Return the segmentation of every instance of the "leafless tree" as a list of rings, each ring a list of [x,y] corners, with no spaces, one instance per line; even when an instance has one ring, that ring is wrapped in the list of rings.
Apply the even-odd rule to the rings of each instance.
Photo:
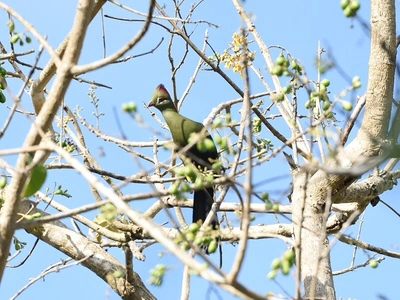
[[[9,88],[3,91],[10,103],[9,114],[0,132],[0,137],[17,126],[18,114],[28,115],[21,104],[21,98],[27,89],[35,111],[30,129],[20,147],[0,150],[0,163],[4,174],[11,178],[2,191],[0,218],[0,278],[4,276],[12,242],[19,247],[15,239],[16,230],[21,228],[84,266],[101,278],[123,299],[155,299],[133,267],[133,259],[144,259],[145,249],[157,243],[180,260],[185,267],[181,296],[183,300],[189,297],[190,270],[234,295],[246,299],[260,299],[265,298],[238,281],[249,239],[281,238],[291,246],[275,265],[269,276],[274,277],[279,270],[286,274],[291,269],[295,274],[296,288],[293,294],[295,299],[336,299],[330,258],[331,244],[327,236],[334,236],[335,240],[399,259],[400,254],[376,247],[344,235],[345,229],[354,224],[369,204],[379,201],[379,195],[392,188],[400,174],[395,168],[399,155],[397,141],[400,128],[398,104],[393,98],[394,78],[396,64],[395,5],[393,0],[371,0],[370,31],[371,42],[367,90],[353,108],[339,96],[331,100],[326,90],[330,83],[308,78],[298,60],[282,47],[269,47],[238,0],[231,1],[243,21],[243,27],[233,35],[231,44],[222,54],[214,49],[205,34],[203,45],[196,44],[191,38],[191,30],[200,24],[215,25],[205,20],[193,20],[193,14],[200,5],[213,5],[200,2],[184,12],[180,1],[171,1],[173,16],[158,1],[150,0],[144,13],[114,1],[79,0],[71,30],[56,49],[30,23],[11,7],[0,1],[0,8],[8,13],[12,45],[24,39],[14,28],[14,23],[21,25],[40,45],[35,62],[23,72],[20,57],[33,54],[6,50],[8,42],[2,41],[0,59],[8,62],[1,84],[18,79],[23,83],[19,93]],[[153,49],[136,56],[126,56],[146,35],[150,35],[155,27],[168,33],[168,58],[171,70],[172,93],[179,109],[195,84],[198,73],[204,71],[218,75],[237,93],[237,98],[217,103],[204,122],[210,130],[218,131],[218,144],[226,171],[211,182],[201,183],[220,187],[212,212],[225,212],[218,235],[222,241],[238,242],[235,258],[225,273],[206,256],[188,235],[187,223],[180,208],[192,206],[187,191],[195,187],[175,170],[181,168],[175,152],[167,161],[160,159],[161,146],[174,147],[156,130],[151,131],[161,140],[147,141],[130,141],[107,134],[98,124],[93,125],[76,109],[72,109],[64,101],[67,89],[77,82],[86,82],[105,89],[105,84],[85,79],[85,74],[109,65],[154,54],[162,41],[156,42]],[[90,23],[97,16],[111,18],[118,22],[137,22],[141,25],[136,34],[113,53],[85,64],[78,63]],[[286,204],[274,201],[254,187],[254,168],[264,168],[269,160],[284,152],[291,171],[291,187],[287,186],[290,202]],[[91,202],[74,209],[56,201],[55,195],[70,196],[61,188],[45,193],[40,183],[55,170],[63,172],[74,168],[90,188],[93,196]],[[87,141],[89,135],[114,145],[115,150],[129,154],[138,166],[136,174],[125,176],[102,168],[93,154],[94,149]],[[177,96],[177,75],[185,65],[188,54],[197,56],[198,62],[182,96]],[[250,225],[253,212],[288,216],[285,222],[256,226]],[[328,134],[327,123],[336,125],[333,112],[351,110],[347,123],[339,130]],[[107,5],[115,6],[132,15],[131,20],[103,15],[102,9]],[[139,126],[146,127],[146,121],[131,102],[123,108]],[[120,182],[148,187],[145,193],[123,194]],[[156,199],[144,214],[132,208],[130,201]],[[65,218],[70,218],[94,232],[92,237],[65,225]],[[126,261],[120,261],[103,248],[123,247]],[[252,93],[249,73],[265,87],[265,92]],[[153,220],[158,213],[165,213],[172,225],[162,226]],[[160,265],[153,273],[153,284],[167,275]],[[240,224],[233,226],[226,211],[240,213]],[[223,69],[222,64],[241,75],[240,85]],[[43,68],[39,68],[38,59],[43,51],[50,57]],[[274,138],[274,142],[262,138],[256,133],[267,129]],[[82,213],[99,209],[94,221],[84,217]],[[97,120],[102,116],[98,111],[95,94],[90,94]],[[238,202],[224,201],[229,190],[235,192]],[[356,77],[344,93],[357,90],[359,84]],[[44,211],[44,206],[50,206],[60,212],[51,214]],[[299,99],[305,95],[310,99],[305,109]],[[156,115],[146,108],[145,113],[163,125]],[[38,279],[62,264],[48,267]],[[7,155],[17,155],[16,163],[10,163]],[[286,125],[285,130],[273,123],[275,119]],[[178,55],[174,51],[183,42],[183,52]],[[208,234],[205,225],[195,235]],[[278,58],[272,56],[272,49],[281,52]],[[290,79],[290,84],[285,87],[283,76]],[[348,142],[350,130],[358,130]],[[240,121],[234,122],[231,115],[240,116]],[[256,63],[268,66],[264,71]],[[356,120],[362,125],[354,128]],[[173,192],[169,185],[177,187]],[[359,179],[369,173],[370,177]],[[48,158],[53,154],[57,159]]]

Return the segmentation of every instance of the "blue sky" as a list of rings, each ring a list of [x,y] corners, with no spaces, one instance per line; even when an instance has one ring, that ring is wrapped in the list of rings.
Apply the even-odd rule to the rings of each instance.
[[[358,22],[344,17],[337,1],[316,0],[306,1],[262,1],[246,0],[243,6],[253,15],[257,29],[267,45],[278,45],[284,47],[305,66],[309,77],[316,80],[316,71],[313,65],[318,43],[331,52],[340,66],[350,78],[358,74],[365,85],[356,92],[360,95],[364,92],[368,69],[369,39]],[[168,132],[161,129],[142,106],[142,102],[148,102],[154,87],[163,82],[169,90],[172,86],[169,62],[166,53],[169,36],[167,32],[153,24],[144,39],[128,55],[136,55],[151,49],[164,37],[164,41],[154,54],[105,67],[97,71],[82,75],[86,80],[94,80],[113,87],[109,89],[98,88],[95,93],[100,100],[99,110],[105,114],[100,120],[100,128],[105,134],[121,137],[113,111],[115,107],[127,138],[133,141],[151,141],[154,135],[152,127],[168,138]],[[47,276],[30,287],[17,299],[53,299],[57,295],[58,300],[71,299],[118,299],[115,293],[101,280],[81,266],[75,266]],[[397,282],[399,261],[387,257],[376,270],[366,267],[334,278],[337,296],[347,299],[377,299],[380,294],[394,300],[400,291]],[[278,275],[276,282],[267,279],[271,260],[280,256],[287,246],[281,241],[271,240],[256,240],[249,243],[244,265],[239,277],[240,281],[261,294],[269,292],[286,295],[282,287],[293,296],[293,274],[286,277]],[[43,0],[30,2],[14,0],[6,2],[35,26],[38,31],[46,36],[53,47],[57,47],[71,26],[77,1],[49,1]],[[230,1],[205,1],[195,12],[192,20],[206,20],[219,25],[218,29],[202,24],[197,25],[191,38],[200,47],[207,28],[210,43],[216,51],[221,52],[228,47],[232,35],[243,24]],[[182,114],[199,121],[203,120],[216,104],[239,97],[221,78],[207,70],[202,70],[182,108]],[[21,268],[7,268],[0,290],[0,299],[8,299],[19,289],[49,265],[65,258],[63,254],[40,242],[33,254]],[[400,244],[396,228],[400,220],[382,204],[366,210],[362,226],[361,240],[394,251],[399,251]],[[158,299],[177,299],[180,294],[182,264],[170,254],[158,255],[164,250],[159,245],[146,249],[146,262],[134,261],[134,268],[145,282],[149,277],[149,270],[159,263],[167,264],[168,270],[164,284],[160,287],[148,287]],[[138,171],[138,166],[129,154],[85,131],[89,148],[104,169],[130,176]],[[51,171],[45,185],[51,190],[60,183],[73,197],[56,199],[71,208],[93,201],[89,189],[76,172],[70,170],[61,172]],[[256,170],[255,184],[261,178],[270,180],[258,187],[268,192],[277,200],[285,201],[284,194],[290,180],[288,166],[280,156]],[[141,24],[104,19],[108,54],[116,50],[135,33]],[[68,91],[65,100],[70,108],[81,107],[81,115],[94,124],[93,108],[87,96],[89,84],[73,82]],[[96,17],[91,25],[85,43],[80,63],[87,63],[101,58],[103,54],[100,17]],[[0,141],[0,149],[21,146],[30,125],[28,118],[18,115],[9,130]],[[231,295],[195,276],[192,281],[190,299],[235,299]],[[337,242],[332,249],[332,266],[335,271],[349,266],[354,248]],[[185,90],[198,60],[191,51],[183,68],[177,73],[177,86],[178,96]],[[141,116],[148,126],[140,126],[131,118],[120,111],[121,104],[128,101],[137,102]],[[330,90],[334,96],[349,84],[337,71],[333,70],[324,75],[331,80]],[[224,270],[228,271],[237,248],[227,242],[223,247],[224,255]],[[15,234],[19,239],[28,243],[22,254],[9,264],[16,264],[27,254],[34,239],[21,230]],[[399,189],[396,187],[380,197],[399,211],[400,205],[398,198]],[[7,14],[0,11],[0,39],[8,50]],[[104,14],[128,18],[137,17],[110,4],[104,6]],[[173,52],[177,62],[182,54],[182,43],[177,36]],[[124,193],[135,193],[149,188],[131,184],[123,188]],[[368,4],[364,0],[359,13],[361,18],[368,23],[369,11]],[[131,204],[134,208],[143,211],[152,204],[155,199]],[[254,224],[276,222],[272,216],[257,215]],[[21,88],[21,81],[9,78],[8,83],[14,94]],[[252,92],[263,92],[263,87],[253,75],[251,81]],[[17,53],[39,47],[34,40],[31,45],[16,46]],[[250,44],[250,49],[255,50],[258,67],[265,68],[256,45]],[[363,263],[369,257],[361,250],[357,251],[356,263]],[[28,94],[23,95],[22,104],[27,110],[32,111]],[[352,237],[356,236],[360,222],[346,230]],[[3,105],[0,111],[0,120],[4,120],[9,110]],[[236,83],[242,86],[241,78],[227,70]],[[142,1],[139,6],[134,8],[144,12],[148,1]],[[167,220],[166,214],[160,214],[155,221],[162,223]],[[109,250],[123,261],[121,249]],[[49,57],[45,52],[40,60],[39,65],[43,66]],[[34,54],[20,59],[27,62],[34,62]],[[260,136],[273,139],[270,133],[264,129]],[[229,194],[227,201],[237,201],[234,194]],[[99,157],[100,146],[105,151],[105,157]],[[171,13],[172,3],[166,3],[166,10]],[[167,160],[168,152],[161,151],[160,155]],[[16,22],[16,30],[23,31],[22,25]],[[15,161],[15,156],[5,158],[11,162]],[[211,255],[212,260],[218,261],[217,255]],[[94,212],[85,215],[93,219]],[[9,69],[10,65],[6,63],[4,68]],[[190,215],[190,211],[185,209],[185,214]],[[354,101],[349,95],[347,100]]]

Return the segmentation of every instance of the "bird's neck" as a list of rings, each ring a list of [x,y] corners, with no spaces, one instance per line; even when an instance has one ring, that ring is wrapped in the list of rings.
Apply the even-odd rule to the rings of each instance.
[[[172,123],[177,121],[182,118],[182,115],[181,115],[177,112],[175,108],[166,108],[162,110],[162,114],[169,127],[171,128],[171,125]]]

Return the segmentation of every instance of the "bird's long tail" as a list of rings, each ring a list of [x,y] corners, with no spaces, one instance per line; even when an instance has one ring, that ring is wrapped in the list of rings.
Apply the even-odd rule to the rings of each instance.
[[[214,189],[212,188],[205,188],[207,189],[198,190],[194,192],[193,215],[193,223],[200,221],[200,219],[203,224],[211,209],[213,203]],[[211,225],[213,229],[217,229],[219,227],[219,223],[216,214],[211,221]],[[217,240],[219,245],[220,261],[220,268],[222,268],[222,246],[221,241],[218,235]],[[206,254],[209,254],[208,250],[208,246],[203,245],[202,249],[204,250]]]
[[[203,224],[204,222],[207,217],[207,216],[211,209],[213,202],[214,189],[211,187],[212,188],[200,189],[202,190],[197,190],[194,192],[193,215],[193,223],[195,223],[199,221],[200,220],[201,220]],[[216,216],[212,220],[211,224],[214,230],[215,229],[216,229],[218,225],[218,221]]]

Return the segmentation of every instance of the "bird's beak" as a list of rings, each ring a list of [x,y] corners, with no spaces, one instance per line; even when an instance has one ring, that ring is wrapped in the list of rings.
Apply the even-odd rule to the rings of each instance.
[[[146,105],[149,107],[155,106],[154,105],[151,101]]]

